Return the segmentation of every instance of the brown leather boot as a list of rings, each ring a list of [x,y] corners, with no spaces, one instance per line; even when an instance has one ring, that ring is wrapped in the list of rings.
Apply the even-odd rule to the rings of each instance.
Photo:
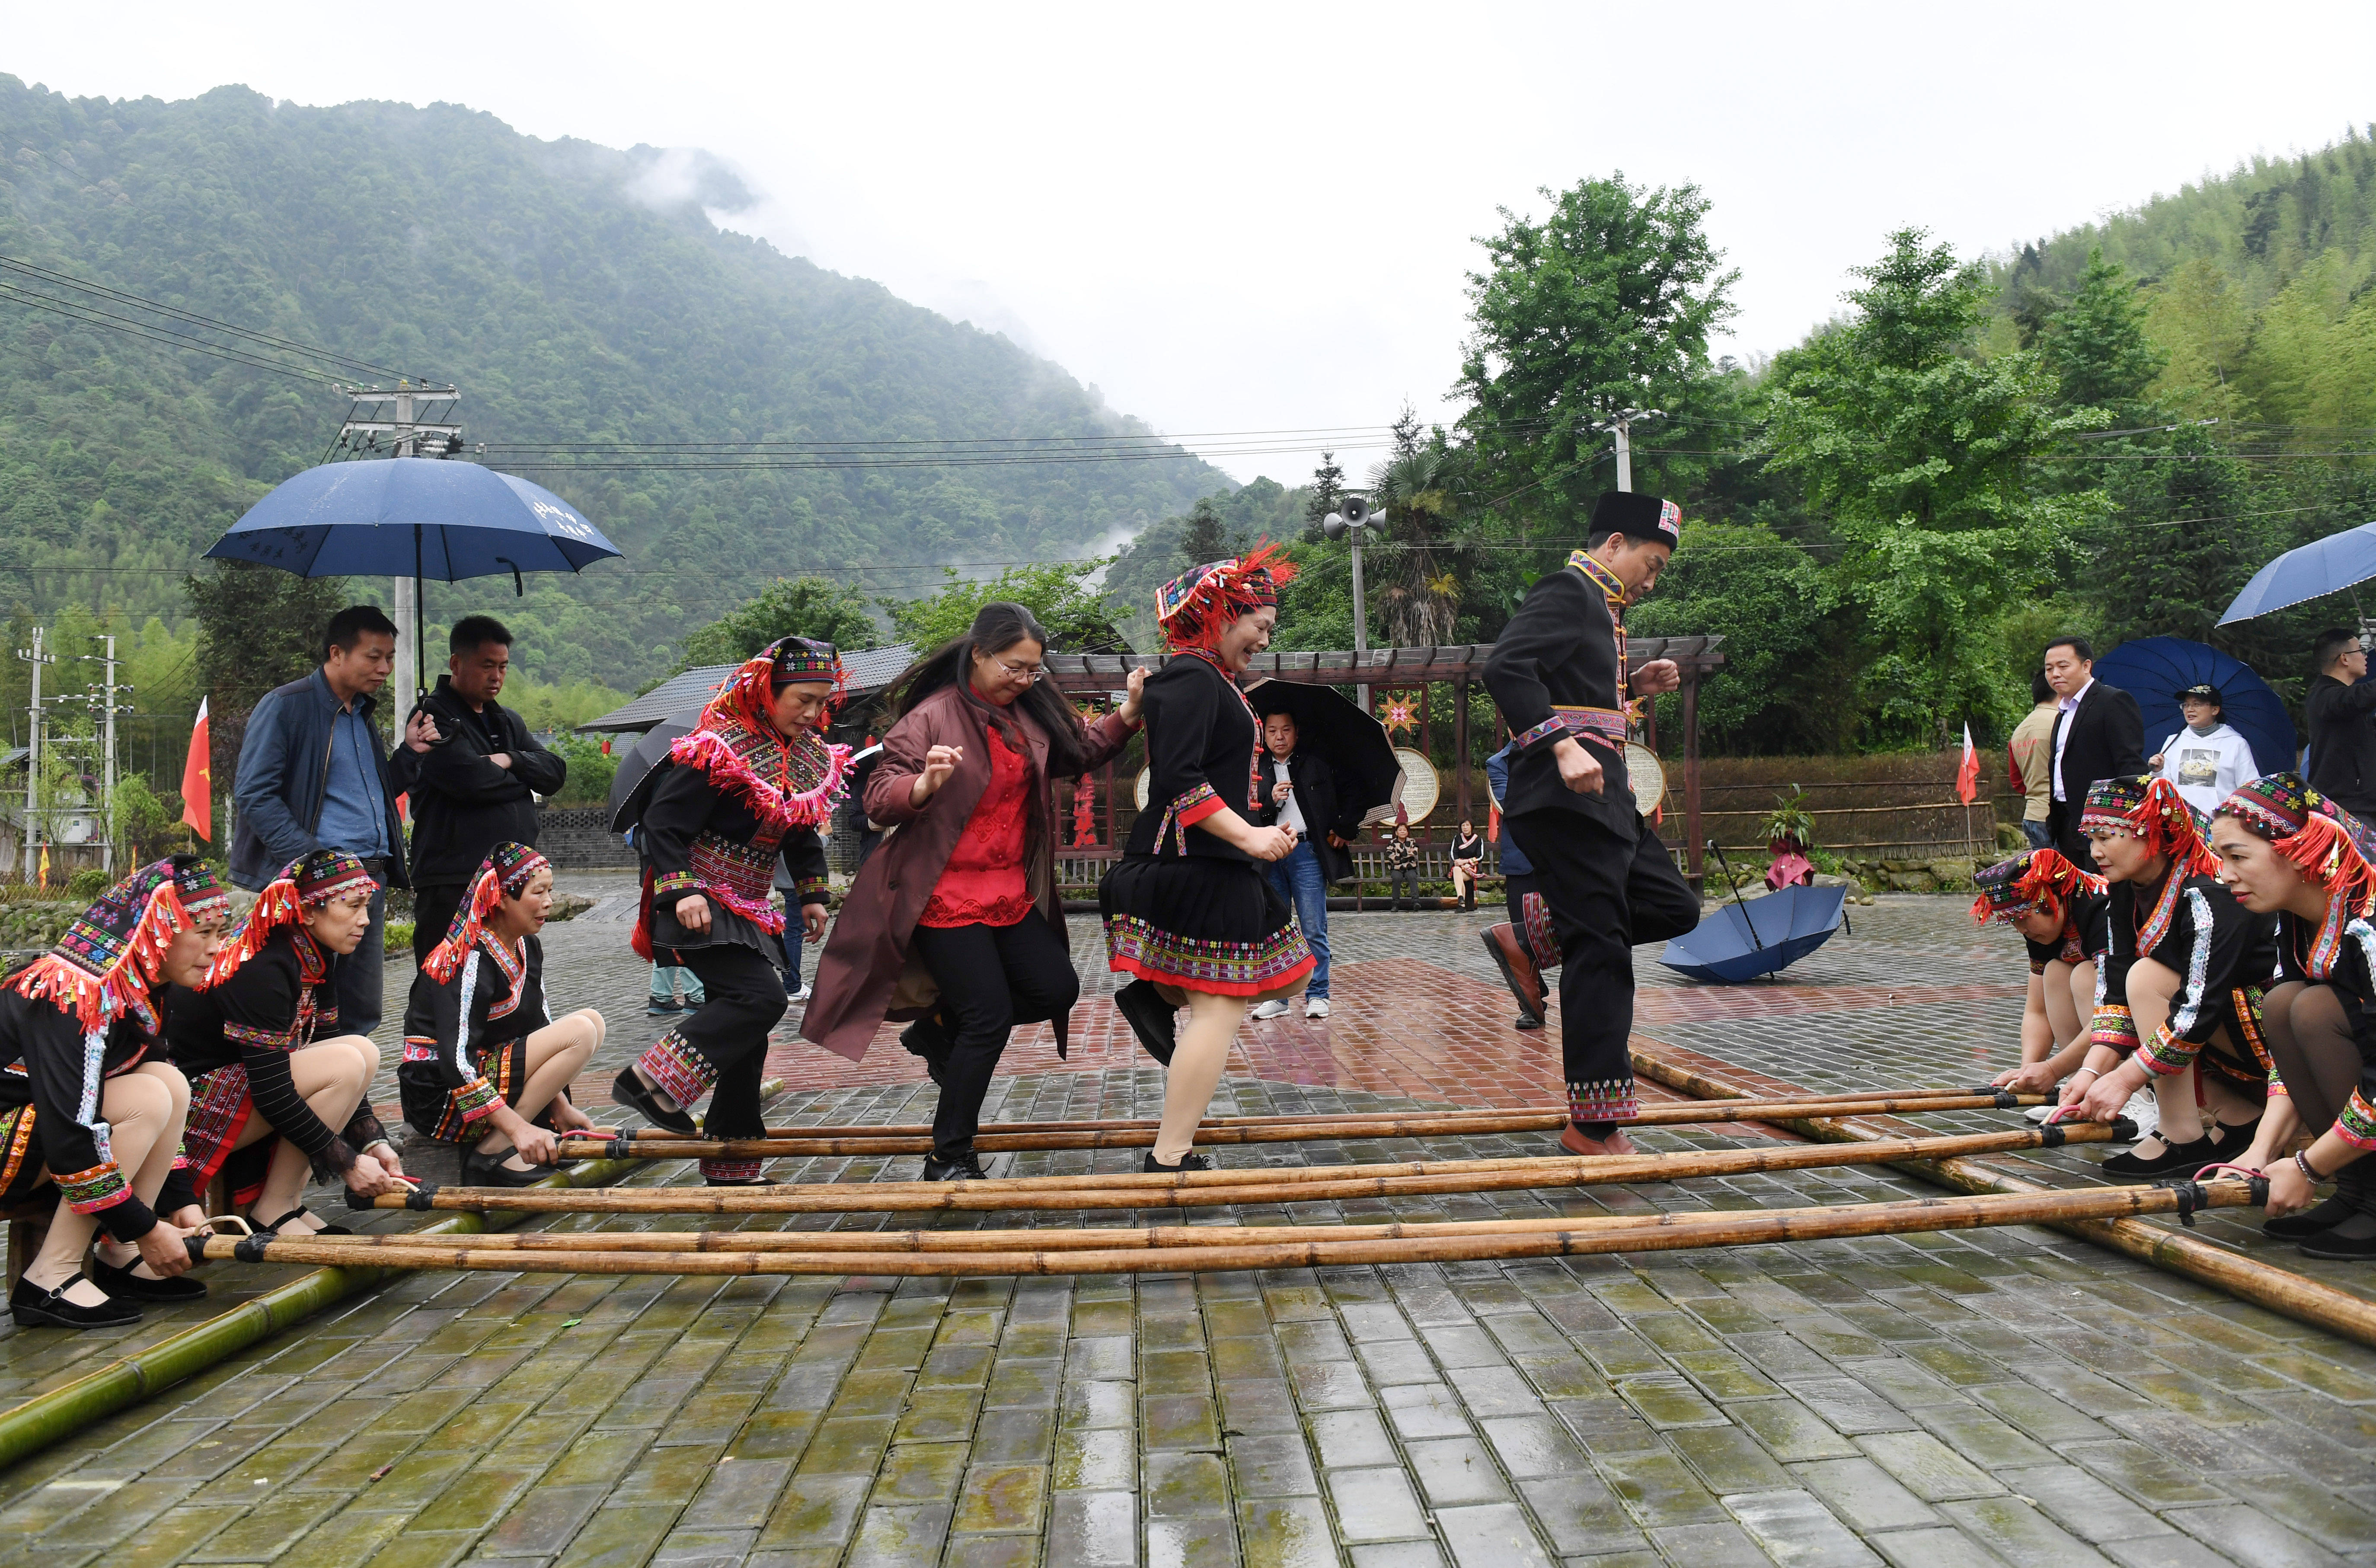
[[[1548,1021],[1543,981],[1527,944],[1515,924],[1503,921],[1479,933],[1489,954],[1492,956],[1523,1013],[1539,1028]]]
[[[1560,1145],[1569,1154],[1585,1157],[1632,1156],[1641,1152],[1622,1128],[1613,1128],[1605,1138],[1592,1138],[1572,1123],[1561,1133]]]

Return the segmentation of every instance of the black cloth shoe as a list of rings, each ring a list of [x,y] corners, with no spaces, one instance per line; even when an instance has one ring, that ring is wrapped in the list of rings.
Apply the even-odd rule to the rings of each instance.
[[[715,1188],[756,1188],[776,1185],[764,1176],[746,1180],[705,1178],[705,1185]]]
[[[2213,1139],[2219,1157],[2225,1160],[2250,1149],[2261,1125],[2261,1118],[2255,1117],[2252,1121],[2239,1125],[2215,1123],[2208,1135]]]
[[[209,1293],[206,1283],[184,1275],[168,1278],[146,1278],[135,1273],[138,1261],[120,1266],[109,1265],[101,1258],[94,1258],[89,1272],[90,1280],[112,1298],[126,1298],[167,1303],[193,1301],[206,1298]]]
[[[310,1217],[310,1211],[302,1205],[270,1221],[253,1221],[255,1229],[257,1232],[277,1234],[279,1227],[301,1217]],[[311,1232],[292,1232],[291,1240],[303,1240],[315,1235],[342,1236],[354,1234],[348,1227],[327,1224]]]
[[[2347,1224],[2300,1241],[2299,1250],[2305,1256],[2337,1261],[2368,1261],[2376,1258],[2376,1227],[2352,1227]],[[2348,1235],[2345,1231],[2361,1228],[2369,1231],[2364,1235]]]
[[[671,1110],[663,1106],[655,1093],[644,1087],[630,1065],[620,1072],[612,1087],[612,1096],[615,1103],[640,1113],[655,1123],[670,1131],[689,1136],[698,1135],[698,1126],[683,1109]]]
[[[2267,1219],[2263,1226],[2263,1234],[2278,1240],[2300,1240],[2316,1236],[2340,1224],[2359,1210],[2359,1206],[2347,1194],[2339,1193],[2306,1209]]]
[[[1168,1067],[1176,1048],[1175,1009],[1162,999],[1151,983],[1140,978],[1123,987],[1114,995],[1114,1004],[1130,1025],[1140,1044],[1158,1063]]]
[[[1514,1020],[1514,1028],[1526,1031],[1539,1030],[1545,1027],[1544,1022],[1528,1015],[1522,1014]]]
[[[945,1087],[944,1074],[948,1057],[956,1043],[948,1035],[938,1012],[923,1016],[909,1024],[900,1032],[899,1040],[903,1048],[924,1062],[930,1080],[939,1087]]]
[[[61,1290],[49,1290],[20,1277],[11,1295],[10,1311],[15,1323],[21,1327],[51,1327],[79,1330],[127,1326],[143,1321],[139,1307],[127,1301],[113,1298],[99,1306],[85,1306],[67,1300]]]
[[[2110,1156],[2102,1162],[2101,1169],[2107,1176],[2150,1178],[2174,1174],[2189,1176],[2203,1166],[2216,1162],[2218,1155],[2211,1139],[2207,1136],[2184,1144],[2166,1144],[2164,1153],[2149,1159],[2132,1153]]]
[[[515,1169],[506,1164],[513,1151],[492,1154],[470,1150],[465,1152],[461,1164],[461,1184],[468,1186],[516,1188],[532,1186],[554,1173],[550,1168]]]
[[[1177,1166],[1167,1166],[1158,1162],[1151,1151],[1145,1158],[1142,1170],[1146,1173],[1173,1173],[1179,1171],[1204,1171],[1214,1169],[1209,1157],[1191,1152],[1184,1155]]]
[[[975,1151],[966,1150],[946,1160],[936,1156],[928,1156],[923,1166],[922,1180],[928,1182],[987,1180]]]
[[[673,1016],[680,1010],[676,1003],[671,998],[651,997],[647,1000],[647,1016]]]

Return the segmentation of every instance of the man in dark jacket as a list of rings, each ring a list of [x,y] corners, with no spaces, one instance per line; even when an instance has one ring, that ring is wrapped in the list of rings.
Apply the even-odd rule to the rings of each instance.
[[[398,789],[410,792],[414,821],[410,879],[416,891],[413,946],[417,962],[442,941],[464,893],[488,851],[499,842],[536,845],[539,822],[535,795],[556,793],[565,779],[565,762],[530,739],[522,719],[495,701],[507,677],[511,634],[493,617],[473,614],[456,623],[449,638],[449,671],[420,705],[435,739],[425,750],[399,752],[394,770]]]
[[[2338,804],[2365,819],[2376,805],[2376,682],[2367,681],[2368,657],[2358,636],[2337,627],[2321,634],[2313,648],[2320,672],[2306,693],[2305,714],[2310,733],[2309,782]]]
[[[2142,713],[2133,695],[2094,679],[2092,647],[2085,637],[2065,636],[2048,644],[2042,658],[2044,675],[2059,702],[2050,754],[2052,797],[2047,823],[2054,843],[2067,858],[2086,871],[2097,870],[2092,844],[2079,827],[2088,789],[2097,779],[2131,777],[2145,772]]]
[[[402,827],[395,807],[388,764],[373,721],[377,692],[393,670],[396,626],[375,607],[358,604],[337,612],[325,632],[324,662],[316,671],[268,693],[248,717],[232,790],[237,814],[231,856],[232,878],[242,887],[261,891],[285,865],[316,848],[340,849],[357,856],[383,888],[372,899],[370,923],[361,945],[339,965],[337,991],[341,1028],[367,1036],[381,1020],[386,885],[407,885]],[[407,746],[426,744],[418,716],[407,731]]]
[[[1293,908],[1316,961],[1304,997],[1305,1016],[1323,1019],[1329,1015],[1329,956],[1326,899],[1329,886],[1349,865],[1345,847],[1360,831],[1360,814],[1341,809],[1331,768],[1317,750],[1299,749],[1299,730],[1293,715],[1277,711],[1265,716],[1260,825],[1290,827],[1301,838],[1289,855],[1265,869],[1271,885]],[[1289,1010],[1287,1001],[1259,1003],[1251,1013],[1254,1018],[1278,1017]]]
[[[1553,945],[1560,956],[1562,1051],[1571,1123],[1560,1141],[1570,1153],[1590,1156],[1634,1153],[1622,1127],[1640,1114],[1627,1043],[1634,1014],[1633,944],[1688,932],[1696,925],[1699,904],[1634,803],[1623,759],[1629,695],[1645,696],[1679,687],[1681,672],[1671,660],[1646,662],[1628,679],[1621,611],[1650,591],[1680,537],[1680,509],[1657,497],[1617,491],[1599,497],[1588,533],[1590,545],[1535,585],[1493,647],[1482,677],[1518,748],[1508,768],[1504,826],[1533,865],[1540,897],[1540,918],[1530,911],[1524,934],[1500,925],[1482,934],[1515,992],[1535,968],[1517,966],[1521,946]],[[1539,990],[1521,1004],[1540,1016]]]

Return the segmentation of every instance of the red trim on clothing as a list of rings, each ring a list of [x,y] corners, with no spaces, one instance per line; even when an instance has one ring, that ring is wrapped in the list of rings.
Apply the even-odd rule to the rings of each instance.
[[[1179,990],[1209,993],[1252,997],[1287,988],[1316,968],[1317,956],[1308,955],[1278,977],[1265,981],[1241,984],[1203,978],[1189,978],[1144,964],[1135,957],[1121,956],[1110,957],[1110,970],[1128,973],[1155,984],[1167,985]]]
[[[1177,814],[1174,820],[1183,826],[1194,826],[1227,808],[1227,802],[1218,795],[1209,795],[1197,803]]]

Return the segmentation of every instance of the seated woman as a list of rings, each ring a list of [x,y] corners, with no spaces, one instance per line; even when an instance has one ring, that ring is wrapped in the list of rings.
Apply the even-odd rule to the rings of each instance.
[[[347,1231],[311,1214],[302,1199],[309,1176],[339,1177],[353,1193],[369,1195],[395,1189],[399,1162],[365,1101],[380,1063],[377,1049],[362,1035],[338,1033],[336,973],[339,958],[356,950],[369,927],[371,900],[378,885],[360,860],[342,851],[318,849],[291,862],[267,886],[196,988],[173,992],[166,1034],[172,1060],[190,1080],[191,1111],[163,1203],[184,1229],[202,1223],[201,1195],[219,1172],[231,1169],[234,1206],[246,1208],[258,1229],[294,1236]]]
[[[443,1143],[473,1142],[463,1161],[463,1181],[475,1185],[525,1186],[542,1179],[556,1158],[556,1131],[592,1131],[593,1124],[567,1098],[566,1087],[586,1066],[604,1039],[605,1020],[590,1007],[552,1019],[542,990],[540,932],[552,904],[552,870],[542,855],[517,843],[501,843],[482,861],[445,938],[427,955],[412,985],[405,1016],[405,1046],[398,1075],[404,1117],[412,1127]]]
[[[0,1196],[19,1201],[48,1180],[61,1194],[46,1239],[11,1293],[11,1314],[18,1325],[98,1329],[139,1322],[138,1301],[181,1301],[205,1297],[206,1286],[179,1277],[191,1266],[183,1232],[154,1211],[179,1147],[189,1097],[185,1080],[162,1054],[159,1020],[168,984],[195,985],[220,951],[230,900],[207,866],[193,856],[175,856],[136,871],[84,912],[54,949],[0,985]],[[90,1278],[80,1273],[95,1229],[105,1232]]]
[[[2376,933],[2368,918],[2376,892],[2376,834],[2287,771],[2253,779],[2228,797],[2213,825],[2213,837],[2230,885],[2245,909],[2275,915],[2277,959],[2273,984],[2263,1003],[2263,1036],[2273,1063],[2270,1108],[2253,1148],[2232,1162],[2270,1175],[2268,1235],[2299,1240],[2310,1256],[2365,1260],[2376,1254],[2376,1165],[2360,1158],[2376,1140]],[[2295,1159],[2277,1157],[2302,1126],[2320,1134],[2312,1146]],[[2310,1207],[2311,1182],[2331,1179],[2337,1184],[2332,1198]]]
[[[2099,960],[2107,946],[2108,886],[2102,878],[2084,871],[2052,848],[2035,849],[1990,869],[1977,879],[1980,893],[1970,911],[1976,924],[1998,919],[2021,932],[2027,949],[2029,974],[2021,1034],[2022,1065],[1997,1075],[1994,1085],[2026,1093],[2049,1093],[2079,1067],[2086,1051]],[[2047,1108],[2033,1110],[2033,1119],[2043,1120]]]
[[[2188,1174],[2202,1166],[2235,1159],[2256,1142],[2269,1076],[2257,1050],[2261,991],[2274,968],[2273,921],[2242,907],[2215,875],[2219,864],[2202,837],[2202,820],[2168,780],[2138,777],[2097,780],[2088,791],[2081,824],[2109,885],[2108,947],[2099,968],[2096,1014],[2086,1062],[2062,1087],[2063,1104],[2085,1121],[2112,1122],[2138,1089],[2151,1086],[2160,1116],[2157,1134],[2102,1163],[2107,1175],[2130,1178]],[[2197,1107],[2197,1083],[2216,1126],[2205,1134]]]

